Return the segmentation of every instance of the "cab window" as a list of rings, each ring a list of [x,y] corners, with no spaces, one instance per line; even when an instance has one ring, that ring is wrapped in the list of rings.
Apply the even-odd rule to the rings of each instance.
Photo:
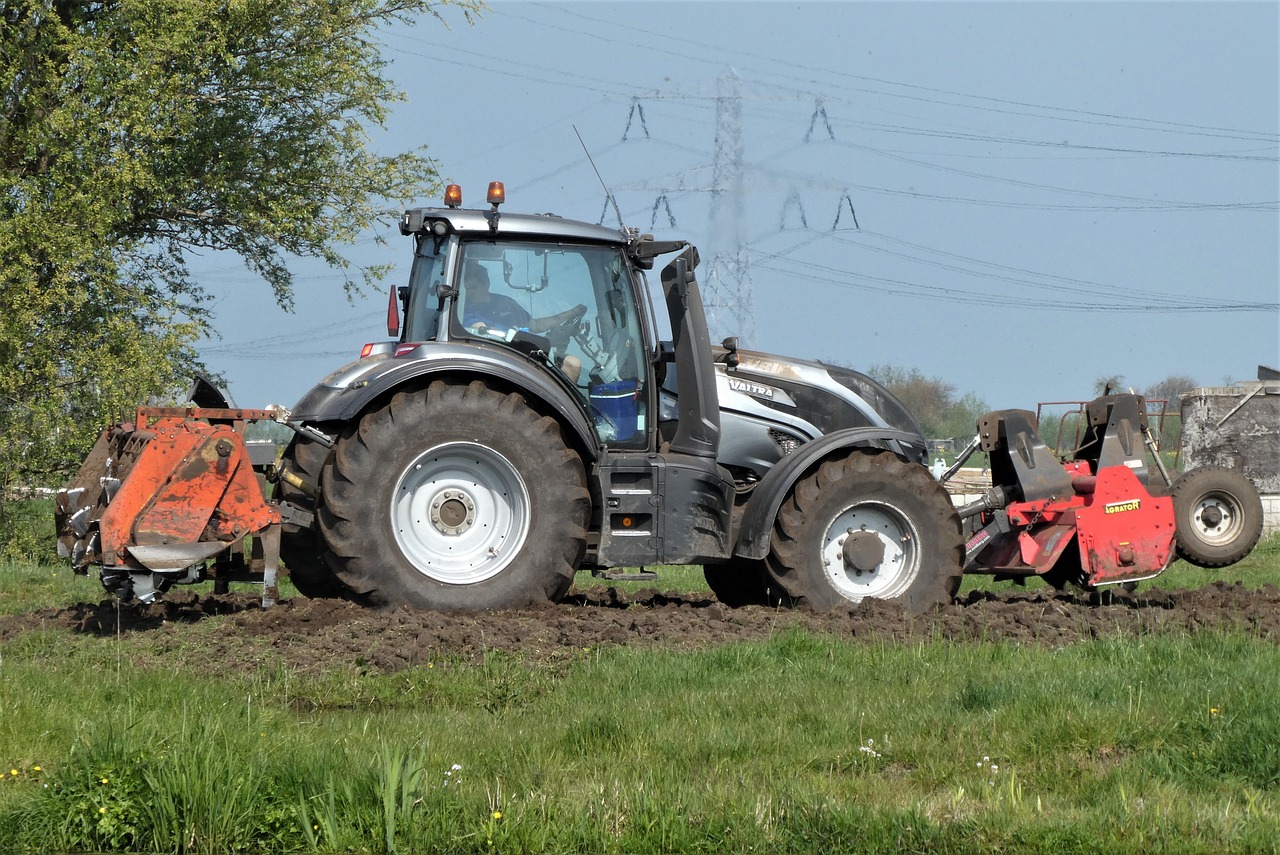
[[[406,312],[404,341],[424,341],[436,339],[439,319],[439,299],[436,287],[443,282],[443,263],[445,255],[438,241],[428,236],[419,236],[410,275],[409,288],[409,301]]]
[[[473,241],[462,244],[456,310],[451,321],[454,335],[510,344],[546,352],[548,363],[575,388],[594,420],[600,441],[613,446],[642,447],[646,444],[647,391],[640,315],[625,258],[618,248],[583,245]]]

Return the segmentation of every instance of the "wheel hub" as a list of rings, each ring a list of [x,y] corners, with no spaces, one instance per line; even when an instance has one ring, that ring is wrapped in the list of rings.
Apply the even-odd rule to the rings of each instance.
[[[1223,514],[1220,508],[1215,505],[1204,508],[1200,516],[1202,524],[1209,528],[1215,528],[1220,525],[1223,519]]]
[[[916,528],[907,513],[892,503],[869,501],[852,506],[837,516],[828,529],[822,545],[822,559],[828,580],[841,596],[853,602],[869,597],[892,599],[907,589],[919,572],[921,559]]]
[[[858,574],[875,571],[884,560],[886,550],[883,542],[877,534],[864,529],[856,531],[849,529],[842,545],[842,553],[845,564]]]
[[[1194,525],[1201,538],[1211,544],[1224,544],[1236,537],[1243,524],[1243,516],[1228,499],[1215,494],[1206,496],[1197,505],[1193,514]]]
[[[444,490],[432,500],[430,519],[435,528],[443,534],[449,536],[459,535],[471,527],[475,520],[475,504],[473,499],[464,492],[456,490]]]
[[[449,442],[427,449],[413,459],[403,471],[394,488],[389,510],[392,535],[401,554],[420,574],[443,584],[465,585],[484,581],[501,573],[520,551],[529,530],[531,506],[528,490],[520,474],[511,461],[492,448],[473,442]]]

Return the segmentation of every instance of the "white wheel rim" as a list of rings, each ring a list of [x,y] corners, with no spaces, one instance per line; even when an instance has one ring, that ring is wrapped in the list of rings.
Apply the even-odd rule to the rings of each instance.
[[[891,599],[904,594],[919,573],[921,549],[919,535],[909,516],[893,505],[885,502],[865,502],[854,506],[841,513],[828,528],[822,546],[823,571],[827,580],[841,596],[855,603],[867,597]],[[852,533],[866,532],[876,535],[884,550],[883,559],[873,569],[860,570],[846,562],[844,552],[845,539]]]
[[[401,552],[422,575],[445,584],[472,584],[492,578],[504,570],[521,550],[529,531],[530,501],[527,489],[517,469],[503,455],[483,445],[467,442],[450,442],[426,450],[408,465],[396,482],[390,509],[393,537]]]
[[[1211,546],[1222,546],[1230,544],[1239,534],[1243,525],[1243,517],[1238,504],[1230,494],[1212,492],[1204,495],[1196,503],[1191,516],[1191,520],[1194,532],[1198,539]],[[1216,517],[1217,523],[1211,522]]]

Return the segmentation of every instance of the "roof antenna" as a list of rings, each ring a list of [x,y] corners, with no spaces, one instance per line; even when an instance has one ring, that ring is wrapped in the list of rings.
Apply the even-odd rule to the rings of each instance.
[[[602,177],[578,129],[573,125],[573,129],[597,177],[605,191],[608,203],[612,205],[621,228],[624,233],[628,231],[627,227],[616,202],[616,200]]]

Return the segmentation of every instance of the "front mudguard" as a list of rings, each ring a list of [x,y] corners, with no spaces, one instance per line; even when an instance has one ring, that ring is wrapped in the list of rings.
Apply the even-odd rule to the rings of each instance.
[[[925,441],[919,434],[886,428],[858,428],[829,433],[787,455],[762,478],[755,488],[741,519],[733,555],[747,559],[762,559],[768,555],[774,521],[783,502],[795,484],[807,472],[826,458],[858,447],[882,449],[910,462],[922,462],[925,454]]]

